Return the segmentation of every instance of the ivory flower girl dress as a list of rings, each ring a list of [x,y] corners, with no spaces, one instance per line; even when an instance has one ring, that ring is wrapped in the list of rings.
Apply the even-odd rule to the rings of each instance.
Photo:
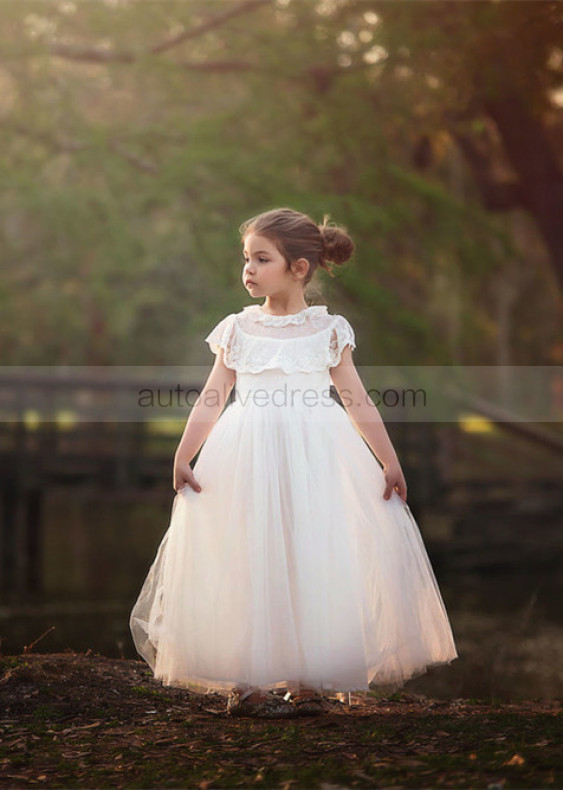
[[[353,329],[343,316],[330,314],[325,305],[311,306],[288,316],[271,316],[254,303],[222,319],[206,338],[214,354],[223,347],[225,364],[236,371],[235,398],[223,411],[201,449],[193,471],[203,490],[199,494],[187,486],[175,495],[169,524],[130,616],[130,628],[136,648],[162,684],[227,694],[236,684],[271,689],[296,681],[329,694],[384,686],[398,688],[433,665],[448,664],[458,657],[449,621],[420,532],[407,504],[393,491],[390,500],[383,500],[384,471],[342,406],[329,396],[330,368],[338,364],[344,346],[356,347]]]

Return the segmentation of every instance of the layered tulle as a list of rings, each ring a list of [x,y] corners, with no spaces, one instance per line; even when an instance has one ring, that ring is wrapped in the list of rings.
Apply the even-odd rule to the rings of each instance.
[[[270,689],[297,682],[328,692],[362,690],[381,685],[398,687],[435,665],[449,663],[458,656],[444,604],[419,530],[409,508],[394,491],[390,500],[383,500],[385,481],[382,469],[342,407],[329,399],[329,372],[291,375],[271,371],[238,376],[238,398],[224,410],[203,446],[193,470],[202,492],[186,487],[175,496],[170,522],[131,614],[130,627],[136,647],[162,684],[224,692],[241,683]],[[316,398],[275,399],[272,392],[289,386],[314,391]],[[260,387],[271,397],[255,398]]]

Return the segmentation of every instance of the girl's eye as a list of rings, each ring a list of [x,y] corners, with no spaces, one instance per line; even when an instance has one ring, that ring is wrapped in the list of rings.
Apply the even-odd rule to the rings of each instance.
[[[258,258],[259,262],[268,262],[268,259],[267,259],[260,257]],[[243,258],[243,261],[245,264],[249,261],[245,258]]]

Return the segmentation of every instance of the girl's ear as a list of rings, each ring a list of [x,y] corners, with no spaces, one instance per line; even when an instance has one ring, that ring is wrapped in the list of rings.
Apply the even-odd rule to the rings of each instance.
[[[309,270],[309,263],[307,259],[302,257],[296,260],[291,264],[291,268],[294,275],[302,279],[306,276]]]

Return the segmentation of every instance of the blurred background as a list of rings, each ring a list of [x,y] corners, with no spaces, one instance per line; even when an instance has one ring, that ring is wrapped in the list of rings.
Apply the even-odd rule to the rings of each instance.
[[[0,345],[3,373],[0,385],[0,633],[2,654],[90,649],[109,656],[137,658],[128,628],[129,613],[168,524],[173,499],[172,462],[185,421],[90,422],[56,408],[57,377],[39,374],[40,366],[66,371],[64,386],[88,403],[128,392],[127,366],[211,366],[214,358],[203,338],[222,317],[253,301],[241,284],[240,222],[266,209],[285,206],[345,225],[356,243],[355,258],[332,277],[317,271],[307,298],[347,317],[356,330],[356,365],[479,366],[554,366],[552,408],[561,407],[562,211],[562,4],[548,1],[382,2],[375,0],[211,0],[3,2],[0,35]],[[560,421],[524,422],[481,401],[461,407],[458,420],[388,425],[406,475],[411,509],[418,520],[452,624],[460,659],[409,683],[405,689],[442,696],[507,698],[561,697],[562,438]],[[74,366],[97,366],[101,380],[93,383],[73,374]],[[110,384],[102,375],[107,366],[121,366]]]

